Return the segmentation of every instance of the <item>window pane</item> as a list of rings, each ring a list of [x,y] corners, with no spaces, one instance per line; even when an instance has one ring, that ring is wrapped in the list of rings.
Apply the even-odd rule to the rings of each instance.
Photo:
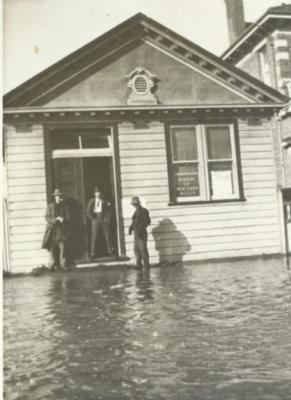
[[[197,160],[197,145],[196,132],[195,127],[175,127],[171,129],[172,136],[173,156],[173,161]]]
[[[52,148],[53,150],[62,149],[77,149],[79,148],[79,144],[78,133],[70,131],[56,131],[51,133],[51,142]]]
[[[107,148],[109,147],[108,134],[108,130],[103,129],[105,130],[99,131],[100,130],[92,131],[88,131],[81,134],[82,146],[82,148],[97,148],[95,149],[102,148]]]
[[[199,177],[198,164],[177,164],[173,166],[174,171],[174,181],[175,185],[176,197],[196,197],[200,195]]]
[[[226,198],[232,196],[234,193],[233,172],[232,169],[232,162],[209,162],[208,165],[209,170],[210,188],[211,196],[218,198]]]
[[[211,127],[207,127],[206,130],[207,143],[208,159],[232,159],[230,134],[229,127],[225,126],[213,126]]]

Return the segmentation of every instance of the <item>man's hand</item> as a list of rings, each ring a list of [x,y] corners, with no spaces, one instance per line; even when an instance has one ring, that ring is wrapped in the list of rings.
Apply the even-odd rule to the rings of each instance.
[[[59,217],[56,218],[56,220],[61,222],[61,224],[64,220],[64,218],[63,218],[59,216]]]

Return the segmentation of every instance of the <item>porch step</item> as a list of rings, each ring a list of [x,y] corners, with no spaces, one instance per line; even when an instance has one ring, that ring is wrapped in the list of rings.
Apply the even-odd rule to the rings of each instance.
[[[104,258],[101,258],[94,261],[81,260],[79,261],[75,264],[75,267],[80,268],[98,267],[105,266],[123,266],[127,267],[131,265],[130,260],[127,258],[112,258],[108,257]]]

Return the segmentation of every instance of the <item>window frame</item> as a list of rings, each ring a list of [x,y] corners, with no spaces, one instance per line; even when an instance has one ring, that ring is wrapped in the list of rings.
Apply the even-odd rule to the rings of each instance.
[[[111,157],[113,153],[113,140],[112,142],[113,131],[112,127],[105,126],[101,128],[104,128],[108,130],[107,140],[108,142],[108,146],[103,148],[93,147],[92,148],[88,147],[83,147],[82,136],[85,132],[95,133],[98,128],[94,129],[59,129],[61,135],[63,131],[64,132],[68,132],[77,135],[78,141],[78,148],[58,149],[51,149],[52,158],[63,158],[86,157],[97,157],[95,156]]]
[[[171,166],[173,185],[174,187],[174,179],[173,166],[175,165],[188,163],[191,164],[198,164],[199,189],[200,196],[192,196],[196,198],[195,199],[194,201],[202,201],[203,197],[201,181],[203,178],[202,174],[202,170],[200,167],[202,159],[201,160],[201,155],[199,152],[199,147],[201,144],[200,142],[201,138],[197,131],[197,129],[195,125],[182,124],[172,125],[170,128],[170,142],[171,162]],[[197,160],[174,160],[174,152],[173,137],[171,129],[172,127],[179,128],[194,128],[196,137],[197,149]],[[177,197],[176,200],[180,203],[182,201],[193,201],[192,197],[187,200],[186,196],[185,198],[180,198],[184,200],[179,201]]]
[[[166,146],[168,170],[169,196],[169,205],[198,204],[212,203],[231,202],[245,201],[243,194],[243,186],[239,145],[239,138],[237,121],[231,120],[214,120],[210,122],[200,121],[196,121],[171,121],[165,124]],[[196,129],[197,141],[197,148],[199,164],[201,163],[201,168],[199,165],[199,174],[200,196],[196,198],[186,198],[182,200],[182,197],[176,198],[175,179],[173,168],[173,159],[172,132],[171,134],[172,129],[177,127],[193,127]],[[210,180],[208,164],[209,162],[208,158],[207,143],[206,128],[216,126],[222,127],[225,126],[229,127],[232,158],[226,161],[232,161],[233,180],[234,194],[224,198],[211,195],[210,190]]]

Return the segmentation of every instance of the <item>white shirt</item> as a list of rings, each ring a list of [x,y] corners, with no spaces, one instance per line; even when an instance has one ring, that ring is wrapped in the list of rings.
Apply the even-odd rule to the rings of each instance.
[[[95,199],[94,211],[95,213],[99,213],[102,212],[102,200],[100,199]]]

